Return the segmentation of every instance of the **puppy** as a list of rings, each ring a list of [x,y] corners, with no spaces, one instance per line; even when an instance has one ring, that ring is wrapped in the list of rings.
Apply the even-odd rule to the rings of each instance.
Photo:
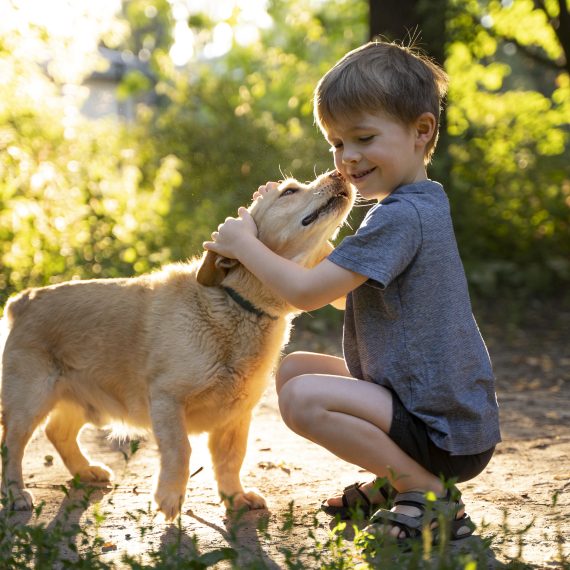
[[[111,480],[112,470],[89,459],[78,445],[78,434],[85,424],[151,431],[156,439],[161,459],[154,497],[156,507],[170,520],[180,512],[188,481],[190,455],[189,434],[207,432],[212,461],[219,492],[228,507],[265,508],[265,500],[256,493],[243,490],[239,473],[245,455],[252,410],[259,400],[289,334],[290,320],[296,310],[274,294],[237,262],[208,253],[201,258],[168,266],[157,272],[134,278],[75,281],[23,291],[8,302],[3,316],[8,332],[2,357],[2,441],[4,448],[2,490],[15,510],[31,510],[34,499],[23,483],[22,462],[25,448],[36,427],[47,418],[45,432],[71,474],[87,482]],[[331,251],[329,240],[343,223],[354,201],[353,189],[337,172],[330,172],[305,185],[290,178],[248,208],[258,227],[260,239],[276,253],[307,267],[315,265]]]

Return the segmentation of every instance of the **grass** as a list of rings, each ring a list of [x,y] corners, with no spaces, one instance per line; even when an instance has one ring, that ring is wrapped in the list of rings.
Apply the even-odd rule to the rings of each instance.
[[[137,570],[204,569],[213,568],[222,563],[222,567],[240,570],[260,570],[275,568],[275,563],[260,551],[253,554],[240,546],[240,530],[249,523],[244,510],[232,513],[229,526],[228,546],[201,552],[198,538],[187,531],[180,514],[175,525],[165,528],[166,539],[159,547],[153,547],[150,539],[157,526],[157,514],[149,504],[147,508],[124,513],[136,527],[140,542],[148,546],[142,554],[117,553],[111,561],[104,559],[107,552],[117,550],[117,546],[101,537],[107,517],[95,495],[97,488],[85,485],[75,478],[69,486],[59,486],[66,498],[65,505],[49,525],[38,522],[34,524],[18,522],[19,515],[10,509],[10,496],[0,498],[0,570],[34,569]],[[423,527],[421,539],[408,542],[408,549],[388,537],[376,538],[364,530],[367,522],[357,510],[350,522],[334,521],[326,533],[316,515],[296,516],[294,503],[290,501],[287,511],[276,520],[267,514],[258,517],[255,532],[260,541],[278,548],[281,567],[288,570],[319,569],[324,570],[483,570],[489,568],[523,570],[537,568],[524,562],[523,553],[525,537],[534,524],[534,520],[522,529],[511,528],[506,510],[502,524],[493,535],[488,525],[482,524],[473,537],[453,544],[444,536],[433,546],[430,525]],[[500,550],[502,544],[517,544],[517,552],[505,563],[496,562],[491,549]],[[570,559],[564,552],[564,538],[559,531],[557,537],[559,547],[556,566],[549,564],[551,568],[570,570]],[[123,451],[126,472],[131,458],[139,450],[139,441],[131,440],[127,451]],[[33,511],[33,517],[38,521],[46,503],[40,503]],[[83,524],[79,524],[77,514],[89,510],[89,515]],[[445,518],[440,516],[440,528],[445,528]],[[551,507],[555,509],[558,499],[555,494]],[[4,461],[7,452],[4,447],[0,452]],[[306,533],[299,541],[299,532]],[[271,535],[277,531],[276,541]]]
[[[93,503],[93,489],[74,481],[66,491],[69,497],[70,490],[82,491],[82,498],[72,502],[48,527],[44,524],[18,524],[15,519],[15,513],[8,508],[8,500],[3,497],[0,515],[0,569],[43,569],[68,568],[94,570],[201,569],[212,568],[224,561],[224,568],[255,570],[270,568],[262,556],[244,558],[239,546],[239,530],[243,522],[243,512],[234,514],[229,540],[230,546],[201,553],[197,536],[189,536],[180,517],[172,528],[167,543],[157,547],[150,547],[142,554],[134,556],[126,553],[117,553],[116,562],[103,560],[103,555],[113,546],[106,543],[100,534],[106,519],[99,503]],[[532,525],[517,531],[509,527],[506,512],[503,525],[496,534],[483,538],[468,539],[468,548],[459,549],[444,539],[432,547],[429,528],[424,529],[422,540],[415,541],[407,551],[393,541],[375,538],[363,531],[364,521],[338,522],[324,537],[317,517],[296,517],[293,502],[288,509],[279,522],[281,567],[291,570],[314,568],[325,570],[366,570],[376,568],[391,570],[480,570],[488,568],[490,548],[501,544],[514,537],[520,546],[517,554],[506,564],[497,564],[497,568],[519,570],[534,568],[524,562],[522,555],[523,538]],[[138,510],[127,515],[135,523],[142,542],[156,525],[155,515],[149,506],[148,510]],[[271,541],[269,515],[258,519],[256,533],[266,541]],[[307,533],[302,547],[292,548],[285,546],[289,537],[300,529]],[[90,525],[73,522],[72,512],[77,508],[84,511],[90,506]],[[558,568],[570,570],[570,560],[563,554],[561,542]],[[34,515],[38,518],[44,508],[42,503],[35,510]],[[487,534],[489,529],[484,527],[477,534]]]

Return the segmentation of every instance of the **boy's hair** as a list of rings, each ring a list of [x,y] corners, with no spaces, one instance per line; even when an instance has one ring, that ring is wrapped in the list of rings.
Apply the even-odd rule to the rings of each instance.
[[[334,125],[336,117],[346,118],[362,112],[375,113],[384,112],[407,126],[412,124],[423,112],[430,112],[436,117],[436,128],[433,137],[426,146],[424,161],[428,164],[434,151],[438,136],[441,105],[447,90],[448,80],[446,72],[434,62],[413,48],[385,42],[373,41],[349,52],[341,59],[321,78],[314,92],[314,117],[321,130],[326,133],[328,125]]]

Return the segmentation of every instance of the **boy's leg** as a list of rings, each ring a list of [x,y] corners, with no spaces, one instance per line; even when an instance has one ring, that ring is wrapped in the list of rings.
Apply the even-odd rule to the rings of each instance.
[[[430,490],[439,494],[444,491],[440,480],[421,466],[397,446],[388,435],[392,418],[392,397],[390,391],[378,385],[345,377],[322,374],[305,374],[291,379],[282,386],[279,395],[279,405],[284,422],[295,432],[326,448],[339,457],[372,472],[381,477],[388,477],[396,489],[401,492],[416,489]],[[393,479],[391,471],[396,475]]]
[[[281,383],[279,394],[279,406],[285,423],[295,432],[324,447],[342,459],[359,466],[381,477],[387,477],[399,492],[414,490],[432,491],[441,497],[444,493],[442,482],[434,475],[426,470],[396,445],[388,435],[392,419],[392,396],[390,391],[378,385],[341,376],[312,373],[289,378]],[[414,517],[419,515],[417,508],[404,506],[398,508],[398,512]],[[314,364],[319,360],[306,356],[307,362]],[[398,527],[394,527],[391,532],[395,536],[400,535]],[[328,361],[328,365],[335,366],[334,361]],[[292,362],[299,364],[300,360]]]
[[[282,359],[276,374],[276,390],[279,395],[282,387],[291,379],[305,374],[324,374],[334,376],[351,377],[350,373],[343,358],[329,355],[316,353],[299,351],[289,354]]]
[[[276,373],[276,390],[278,394],[286,383],[293,378],[306,374],[322,374],[352,378],[343,358],[324,354],[299,351],[291,353],[283,358]],[[371,503],[381,502],[385,500],[374,484],[375,480],[359,485],[359,491],[365,493]],[[342,506],[342,496],[327,499],[327,503],[332,506]]]

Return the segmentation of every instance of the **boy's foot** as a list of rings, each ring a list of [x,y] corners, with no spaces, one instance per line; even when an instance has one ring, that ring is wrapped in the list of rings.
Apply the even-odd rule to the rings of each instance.
[[[429,515],[434,543],[439,539],[439,527],[438,516],[443,514],[449,527],[450,539],[455,540],[472,535],[475,527],[470,518],[465,512],[464,504],[460,498],[454,499],[451,491],[430,503],[423,492],[410,491],[398,494],[394,501],[394,507],[390,510],[380,509],[371,517],[371,524],[364,530],[376,536],[391,536],[399,541],[421,537],[425,517]]]
[[[359,510],[361,516],[365,518],[369,517],[381,507],[389,508],[396,492],[390,484],[385,478],[378,478],[367,483],[355,483],[345,488],[341,496],[333,497],[328,499],[322,503],[321,508],[323,511],[332,516],[340,516],[341,519],[348,519],[358,514]]]

